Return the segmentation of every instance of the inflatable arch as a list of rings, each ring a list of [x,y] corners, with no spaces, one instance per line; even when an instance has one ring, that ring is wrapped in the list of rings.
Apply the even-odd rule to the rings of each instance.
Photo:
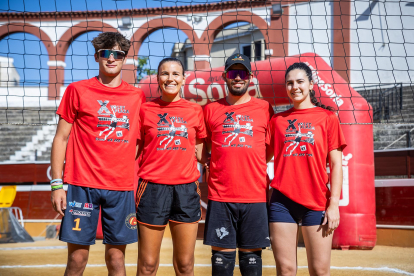
[[[314,88],[316,95],[323,104],[334,107],[337,111],[348,146],[344,149],[343,156],[344,179],[340,204],[341,220],[340,224],[334,235],[333,242],[333,248],[347,249],[351,248],[368,249],[374,248],[376,241],[375,198],[374,175],[373,128],[371,123],[373,118],[372,109],[365,99],[358,94],[351,86],[318,55],[311,53],[283,58],[275,58],[253,63],[252,68],[255,74],[254,78],[248,90],[250,95],[262,98],[270,102],[273,106],[289,104],[284,83],[284,73],[288,66],[299,61],[306,62],[313,71]],[[186,72],[186,84],[183,92],[185,98],[198,103],[203,106],[227,95],[226,87],[221,77],[224,67],[220,67],[207,71]],[[140,87],[145,93],[148,100],[159,96],[156,76],[150,76],[140,81]]]

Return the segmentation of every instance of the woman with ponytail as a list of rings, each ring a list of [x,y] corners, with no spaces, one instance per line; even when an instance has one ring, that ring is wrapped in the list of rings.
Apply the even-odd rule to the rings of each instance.
[[[139,118],[141,132],[138,138],[138,157],[142,151],[138,172],[139,180],[136,199],[138,230],[138,258],[137,275],[156,275],[160,259],[160,249],[166,225],[169,224],[173,245],[173,264],[176,275],[194,275],[194,253],[198,227],[198,222],[201,218],[200,193],[198,180],[200,176],[197,166],[197,161],[206,163],[206,156],[203,152],[203,145],[206,132],[202,108],[197,104],[181,98],[181,93],[185,80],[184,67],[180,60],[173,58],[164,58],[158,66],[157,82],[162,96],[142,105]]]
[[[285,79],[287,95],[293,104],[293,108],[273,116],[267,133],[266,142],[274,154],[274,178],[271,184],[273,190],[269,205],[269,222],[272,247],[276,263],[277,275],[296,275],[297,269],[297,245],[298,225],[302,224],[302,231],[306,248],[310,275],[330,275],[330,261],[333,231],[339,226],[339,201],[342,185],[342,150],[347,146],[337,117],[332,108],[321,104],[316,98],[313,90],[312,71],[305,63],[295,63],[286,70]],[[330,191],[328,185],[327,162],[330,168]]]

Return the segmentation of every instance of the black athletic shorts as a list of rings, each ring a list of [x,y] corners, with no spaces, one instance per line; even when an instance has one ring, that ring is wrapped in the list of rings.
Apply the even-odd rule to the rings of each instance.
[[[208,204],[204,235],[204,244],[214,246],[231,249],[236,248],[249,249],[270,247],[269,233],[266,203],[230,203],[213,201],[209,200]]]
[[[102,228],[104,237],[103,244],[119,245],[123,245],[137,242],[137,224],[134,211],[134,191],[117,191],[84,187],[72,185],[68,185],[67,198],[67,207],[64,212],[65,216],[62,219],[59,239],[65,242],[82,245],[90,245],[95,244],[95,241],[99,215],[101,213]]]
[[[275,222],[292,223],[301,223],[302,226],[314,226],[322,224],[325,216],[325,211],[318,211],[312,210],[294,201],[287,197],[278,190],[273,189],[272,195],[270,200],[269,209],[269,222],[271,223]]]
[[[181,223],[197,223],[201,218],[201,206],[200,204],[201,194],[198,181],[186,184],[171,185],[154,183],[144,180],[140,180],[137,191],[136,200],[136,207],[137,211],[136,215],[138,223],[154,226],[166,226],[169,221]]]

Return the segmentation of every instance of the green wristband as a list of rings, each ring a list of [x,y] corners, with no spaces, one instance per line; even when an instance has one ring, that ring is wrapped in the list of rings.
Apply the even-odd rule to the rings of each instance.
[[[51,188],[52,187],[63,185],[63,183],[61,180],[60,182],[56,182],[51,184]]]
[[[52,191],[59,190],[59,189],[63,189],[63,184],[60,185],[52,186]]]

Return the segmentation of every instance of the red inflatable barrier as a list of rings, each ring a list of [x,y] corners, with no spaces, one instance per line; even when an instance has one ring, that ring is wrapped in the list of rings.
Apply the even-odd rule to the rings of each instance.
[[[286,58],[278,58],[256,62],[252,64],[254,77],[248,91],[253,96],[262,98],[268,101],[273,105],[284,105],[289,104],[284,82],[284,73],[288,66],[299,61],[307,63],[313,71],[314,88],[316,95],[323,104],[334,107],[338,114],[346,140],[348,144],[343,153],[344,182],[340,204],[341,220],[340,224],[334,235],[333,242],[333,248],[349,249],[348,248],[371,249],[375,246],[376,240],[374,169],[373,136],[372,115],[372,109],[365,99],[358,94],[353,88],[318,55],[310,53]],[[224,97],[227,93],[225,84],[221,77],[224,67],[220,67],[207,71],[186,72],[186,84],[183,92],[185,98],[198,103],[203,106],[208,103]],[[159,97],[156,76],[150,76],[140,81],[140,87],[145,93],[148,100]]]

